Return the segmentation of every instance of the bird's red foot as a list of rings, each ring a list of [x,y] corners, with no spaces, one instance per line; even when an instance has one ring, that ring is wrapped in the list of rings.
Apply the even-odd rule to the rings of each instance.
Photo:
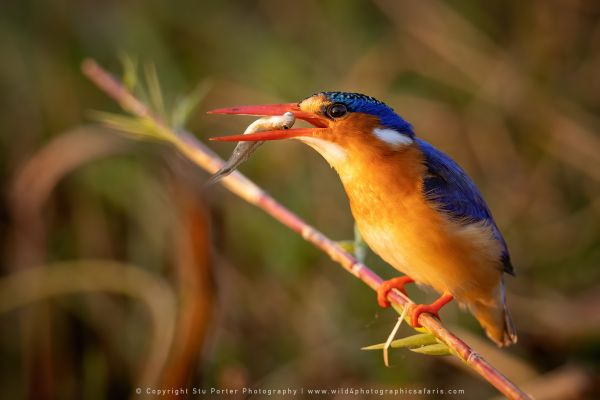
[[[416,328],[421,327],[421,325],[418,320],[419,320],[419,316],[423,313],[429,313],[436,317],[436,318],[440,319],[438,312],[445,305],[449,302],[453,300],[453,295],[446,293],[441,296],[434,302],[428,305],[420,304],[413,306],[410,312],[411,318],[411,325]]]
[[[387,296],[390,291],[395,288],[406,294],[404,287],[406,284],[414,282],[414,280],[407,276],[403,276],[384,281],[380,286],[377,291],[377,298],[378,302],[381,307],[386,308],[390,305],[389,301],[387,300]]]

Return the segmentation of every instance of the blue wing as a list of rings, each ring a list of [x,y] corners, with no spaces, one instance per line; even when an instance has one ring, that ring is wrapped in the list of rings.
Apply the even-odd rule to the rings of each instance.
[[[457,220],[474,222],[485,221],[492,227],[494,236],[500,243],[503,250],[501,259],[505,272],[514,275],[514,271],[505,241],[494,221],[490,211],[476,186],[459,165],[448,156],[423,140],[415,139],[424,154],[428,173],[424,179],[424,189],[428,196],[439,204],[441,209]]]

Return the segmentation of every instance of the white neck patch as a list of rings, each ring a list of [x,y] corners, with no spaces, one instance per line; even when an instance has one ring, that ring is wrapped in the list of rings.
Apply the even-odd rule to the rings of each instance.
[[[398,148],[404,146],[409,145],[413,143],[413,139],[408,136],[401,133],[393,129],[387,128],[374,128],[373,133],[378,139],[394,148]]]
[[[335,143],[325,140],[313,137],[298,137],[298,141],[299,140],[307,144],[313,148],[323,156],[329,164],[333,167],[340,164],[346,160],[347,154],[345,150],[339,145]]]

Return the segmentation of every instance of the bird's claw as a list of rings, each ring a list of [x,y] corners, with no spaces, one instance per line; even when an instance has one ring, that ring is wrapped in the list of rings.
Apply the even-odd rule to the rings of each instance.
[[[414,282],[414,280],[407,276],[402,276],[385,281],[381,284],[377,291],[377,296],[378,304],[383,308],[389,307],[390,303],[387,297],[390,291],[394,289],[399,289],[403,294],[407,295],[404,287],[406,284]]]
[[[429,305],[417,304],[411,307],[410,313],[411,325],[413,328],[418,328],[422,327],[418,320],[422,313],[428,313],[440,320],[439,312]]]
[[[441,296],[434,302],[430,304],[417,304],[412,306],[410,311],[411,323],[412,328],[419,328],[423,326],[419,322],[419,318],[422,313],[429,313],[440,321],[439,311],[444,305],[453,300],[453,296],[446,293]]]

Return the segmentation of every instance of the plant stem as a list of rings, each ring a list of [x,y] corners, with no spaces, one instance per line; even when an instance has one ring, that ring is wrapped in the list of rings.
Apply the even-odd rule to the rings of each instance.
[[[384,280],[365,265],[359,262],[335,242],[313,227],[307,224],[299,217],[270,196],[258,186],[236,171],[222,180],[223,184],[231,191],[248,202],[258,207],[286,226],[298,233],[306,240],[327,254],[336,262],[371,288],[376,291]],[[126,110],[139,117],[151,119],[162,131],[170,133],[173,137],[169,140],[186,156],[199,166],[211,173],[215,172],[225,163],[215,153],[195,138],[191,133],[184,131],[176,132],[164,124],[162,120],[153,114],[147,106],[140,101],[121,84],[93,60],[85,60],[82,65],[83,73],[102,90],[117,102]],[[439,321],[429,314],[425,313],[420,315],[419,322],[424,328],[449,347],[453,353],[509,399],[530,399],[530,397],[504,376],[468,345],[445,328]],[[395,290],[389,293],[388,298],[396,310],[400,312],[406,307],[410,307],[415,304],[407,297]]]

